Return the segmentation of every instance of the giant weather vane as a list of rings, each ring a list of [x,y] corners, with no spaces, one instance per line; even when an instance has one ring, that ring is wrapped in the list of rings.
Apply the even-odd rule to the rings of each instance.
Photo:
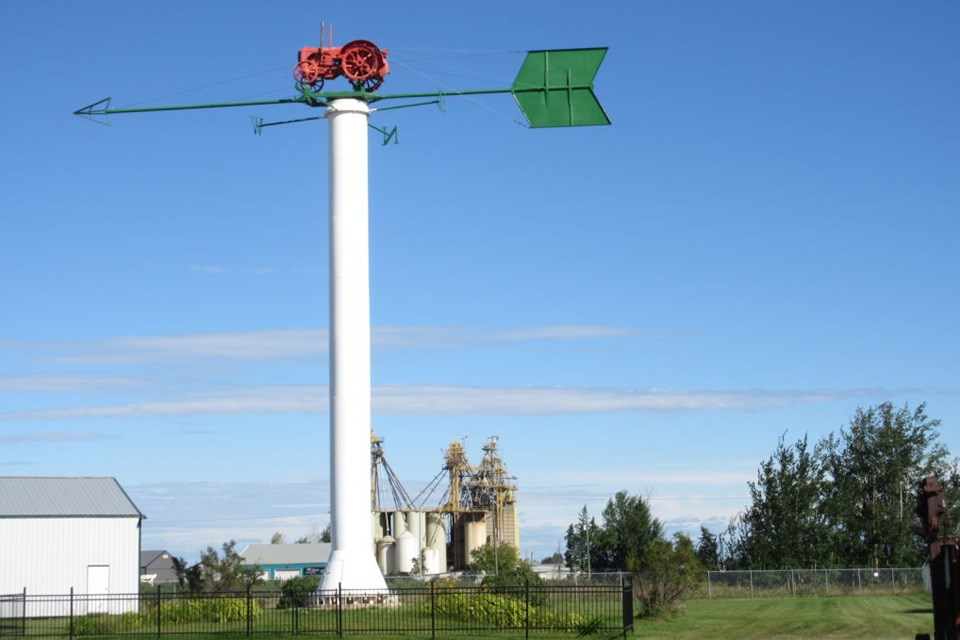
[[[325,108],[322,116],[266,123],[255,119],[255,130],[258,134],[264,127],[318,119],[329,120],[330,312],[329,344],[330,360],[330,452],[332,552],[319,590],[331,594],[343,590],[384,593],[387,588],[373,551],[369,499],[369,465],[371,422],[371,397],[367,131],[371,112],[436,103],[448,96],[512,93],[531,127],[559,127],[610,124],[593,91],[593,79],[608,49],[602,48],[529,51],[510,88],[423,93],[376,94],[389,71],[388,52],[365,40],[355,40],[334,48],[331,37],[329,46],[301,48],[294,71],[297,95],[291,99],[111,109],[110,97],[76,110],[74,115],[91,117],[130,113],[291,104]],[[325,83],[343,76],[351,84],[352,91],[323,91]],[[399,105],[371,110],[371,105],[389,100],[407,101]],[[379,129],[388,139],[395,133]]]

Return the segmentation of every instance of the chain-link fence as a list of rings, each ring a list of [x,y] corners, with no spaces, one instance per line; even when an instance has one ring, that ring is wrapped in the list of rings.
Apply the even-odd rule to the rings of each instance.
[[[711,571],[707,575],[707,597],[778,597],[900,594],[922,591],[924,587],[923,568],[852,568],[848,569],[764,570]]]

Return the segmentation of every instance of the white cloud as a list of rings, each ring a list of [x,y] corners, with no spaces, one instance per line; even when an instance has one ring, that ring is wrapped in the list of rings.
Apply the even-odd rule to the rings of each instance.
[[[168,336],[141,336],[119,337],[96,341],[71,343],[3,343],[0,348],[30,353],[43,359],[74,364],[104,364],[127,365],[150,363],[192,362],[201,359],[246,360],[255,361],[313,357],[328,353],[328,330],[319,329],[284,329],[238,332],[205,333]],[[590,326],[552,326],[500,332],[460,327],[434,326],[380,326],[372,329],[371,341],[374,349],[452,348],[483,344],[524,342],[538,340],[570,340],[605,339],[646,335],[641,330],[633,328]]]
[[[847,393],[835,390],[799,391],[723,391],[642,390],[607,388],[550,387],[489,387],[442,385],[386,385],[377,387],[374,394],[374,408],[378,413],[416,415],[551,415],[576,413],[738,410],[762,407],[823,402],[845,397]]]
[[[18,434],[0,435],[0,444],[16,444],[41,442],[45,443],[56,442],[84,442],[117,439],[119,436],[109,434],[89,433],[64,433],[48,432],[46,433],[26,433]]]
[[[824,402],[846,397],[847,393],[840,391],[752,391],[704,392],[695,391],[533,387],[489,387],[442,385],[386,385],[373,388],[373,413],[389,415],[551,415],[617,412],[720,411]],[[34,410],[0,413],[0,420],[28,419],[132,418],[202,415],[325,413],[328,407],[328,390],[322,385],[289,385],[283,386],[249,387],[226,391],[199,393],[172,400]]]
[[[128,390],[143,386],[145,382],[141,379],[133,377],[111,376],[98,376],[83,374],[40,374],[20,376],[6,376],[0,377],[0,393],[63,392],[85,392],[109,390]]]
[[[218,547],[225,541],[236,540],[240,549],[247,543],[268,542],[273,533],[279,531],[289,540],[321,531],[329,522],[329,484],[325,481],[310,479],[289,479],[275,481],[253,482],[171,482],[124,486],[134,503],[148,517],[143,526],[143,548],[165,549],[196,561],[201,550],[209,546]]]
[[[466,327],[434,326],[380,326],[373,329],[372,342],[374,347],[409,348],[445,348],[488,344],[522,342],[540,340],[568,340],[607,339],[651,335],[639,329],[626,327],[582,326],[571,325],[569,326],[550,326],[508,331],[489,331]]]
[[[260,415],[302,413],[314,414],[326,411],[327,401],[325,387],[299,386],[292,385],[283,387],[262,387],[241,389],[233,391],[196,394],[176,400],[141,402],[95,406],[71,407],[0,413],[0,420],[54,420],[88,418],[120,418],[133,419],[140,418],[208,415]]]
[[[308,357],[327,352],[327,331],[317,329],[298,330],[270,330],[247,332],[196,334],[173,336],[121,337],[95,342],[64,346],[53,359],[76,364],[135,364],[178,361],[190,361],[199,359],[252,360],[283,359]]]

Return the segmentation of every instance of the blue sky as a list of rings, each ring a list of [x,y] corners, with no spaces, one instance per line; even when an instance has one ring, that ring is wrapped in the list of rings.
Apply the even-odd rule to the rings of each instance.
[[[328,524],[327,359],[327,134],[325,121],[271,128],[254,137],[249,117],[279,120],[320,115],[301,105],[118,116],[106,127],[74,117],[72,111],[111,95],[114,107],[290,98],[298,48],[317,45],[321,21],[334,25],[335,44],[366,38],[389,50],[392,68],[381,93],[509,87],[528,49],[608,46],[594,87],[614,125],[567,129],[527,129],[510,95],[449,98],[446,105],[375,113],[372,124],[398,129],[400,145],[381,146],[371,131],[370,184],[374,425],[394,469],[413,491],[439,472],[447,443],[461,439],[476,462],[486,437],[496,435],[506,463],[518,479],[522,552],[539,558],[554,552],[584,503],[595,515],[618,489],[646,496],[669,530],[719,529],[748,502],[747,484],[781,437],[818,439],[844,426],[859,405],[927,403],[948,448],[960,454],[957,215],[960,204],[960,5],[954,2],[834,1],[517,2],[13,2],[0,3],[0,48],[5,104],[0,151],[0,475],[115,475],[146,515],[142,544],[192,558],[225,540],[266,541],[275,530],[295,539]]]

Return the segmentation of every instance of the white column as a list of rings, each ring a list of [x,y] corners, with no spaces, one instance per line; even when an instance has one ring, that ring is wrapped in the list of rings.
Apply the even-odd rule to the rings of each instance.
[[[376,561],[372,537],[370,491],[371,377],[369,276],[368,193],[368,106],[363,100],[339,99],[332,102],[326,113],[329,124],[330,261],[330,382],[331,515],[332,551],[320,588],[325,591],[338,589],[386,590],[386,584]]]

